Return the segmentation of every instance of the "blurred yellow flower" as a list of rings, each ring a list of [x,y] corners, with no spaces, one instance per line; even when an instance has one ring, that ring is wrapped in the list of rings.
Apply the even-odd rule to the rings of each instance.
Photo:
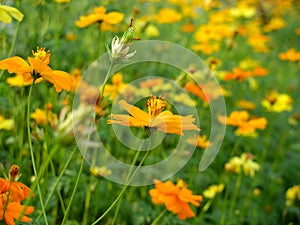
[[[266,24],[263,28],[265,32],[270,32],[276,30],[283,29],[281,28],[285,27],[285,21],[281,18],[272,18],[267,25]]]
[[[256,105],[252,102],[245,100],[241,100],[237,102],[237,107],[242,108],[240,109],[253,110],[256,108]]]
[[[211,185],[203,192],[203,196],[206,198],[211,199],[215,198],[215,196],[219,193],[221,193],[224,189],[225,185],[222,183],[218,185]]]
[[[60,4],[71,2],[71,0],[56,0],[54,1]]]
[[[286,206],[292,206],[295,202],[300,201],[300,185],[296,185],[294,186],[289,188],[286,192]]]
[[[106,8],[103,6],[99,6],[101,7],[96,7],[93,9],[93,13],[91,13],[86,16],[80,16],[79,20],[76,21],[76,26],[82,28],[86,27],[94,23],[99,22],[100,22],[100,29],[105,31],[109,30],[113,30],[112,26],[110,25],[114,25],[120,22],[124,19],[124,14],[119,12],[112,12],[106,13]]]
[[[188,139],[187,142],[192,145],[204,149],[210,146],[211,144],[207,139],[207,135],[203,135],[199,136],[197,140],[196,141],[195,143],[195,138]]]
[[[230,115],[229,117],[221,116],[218,117],[219,121],[224,124],[227,124],[232,126],[236,126],[239,128],[236,130],[236,134],[238,135],[255,137],[256,135],[256,129],[261,129],[261,130],[265,129],[267,124],[267,120],[264,118],[256,118],[250,119],[250,114],[246,111],[233,111]]]
[[[154,17],[157,22],[161,24],[172,23],[180,21],[182,19],[182,15],[175,10],[173,9],[165,8],[163,8],[159,10],[158,14],[154,16]]]
[[[255,52],[260,52],[265,53],[269,51],[269,47],[267,45],[270,39],[269,37],[260,33],[256,34],[254,34],[249,36],[248,40],[248,44],[252,47]]]
[[[122,73],[117,73],[112,76],[112,84],[106,84],[105,87],[104,92],[104,96],[108,95],[112,101],[113,100],[114,100],[126,85],[123,81],[123,77]]]
[[[90,167],[90,172],[95,176],[100,176],[104,177],[109,175],[113,172],[109,169],[106,169],[108,168],[104,166],[98,167],[100,166],[94,166]]]
[[[279,58],[282,60],[290,61],[295,62],[300,60],[300,52],[296,51],[296,49],[294,48],[289,49],[287,52],[281,53],[279,54]]]
[[[34,119],[36,124],[39,125],[47,125],[49,123],[51,127],[53,127],[58,124],[56,123],[58,122],[57,115],[55,114],[50,110],[45,110],[37,109],[31,114],[31,118],[33,118]]]
[[[225,164],[225,170],[229,172],[236,173],[238,174],[243,171],[243,173],[247,176],[254,177],[256,171],[259,171],[260,167],[261,166],[257,163],[253,161],[254,156],[252,154],[248,153],[243,153],[240,157],[236,156],[232,157],[229,162]]]
[[[19,23],[20,22],[23,20],[24,15],[17,9],[13,7],[9,6],[1,5],[1,2],[0,4],[0,22],[6,23],[8,24],[12,22],[12,18],[16,19]]]
[[[296,34],[299,35],[300,35],[300,28],[296,28],[295,31]]]
[[[5,119],[1,114],[0,116],[0,130],[11,130],[14,126],[14,120],[12,119]]]
[[[267,96],[261,103],[263,107],[265,107],[268,111],[277,112],[290,111],[292,110],[292,106],[293,100],[289,95],[285,94],[279,94],[279,93],[275,91],[271,91]]]
[[[6,81],[9,85],[14,86],[20,87],[27,86],[32,84],[32,81],[30,80],[24,80],[24,77],[20,74],[15,75],[17,76],[7,78]]]

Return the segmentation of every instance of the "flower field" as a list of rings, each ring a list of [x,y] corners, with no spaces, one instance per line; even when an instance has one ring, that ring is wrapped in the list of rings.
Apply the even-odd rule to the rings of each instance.
[[[96,225],[199,225],[300,225],[300,0],[139,0],[113,1],[39,0],[0,0],[0,225],[28,224],[41,225]]]

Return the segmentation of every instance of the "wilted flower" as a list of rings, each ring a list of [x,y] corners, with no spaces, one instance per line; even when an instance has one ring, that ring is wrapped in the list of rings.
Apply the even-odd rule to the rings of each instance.
[[[201,195],[193,195],[191,190],[187,189],[187,185],[181,180],[178,180],[177,184],[175,185],[170,181],[163,183],[155,179],[155,189],[151,189],[149,192],[150,195],[154,204],[165,204],[167,210],[171,211],[176,214],[177,214],[179,219],[184,220],[190,218],[195,217],[195,213],[191,209],[188,203],[195,205],[196,207],[200,206],[200,203],[203,199]]]
[[[129,44],[133,41],[134,37],[134,29],[132,24],[133,20],[132,18],[130,25],[121,38],[121,39],[117,36],[115,36],[112,40],[111,46],[111,50],[109,50],[109,54],[112,62],[120,62],[124,60],[128,59],[134,56],[136,52],[136,51],[129,53],[130,48]]]

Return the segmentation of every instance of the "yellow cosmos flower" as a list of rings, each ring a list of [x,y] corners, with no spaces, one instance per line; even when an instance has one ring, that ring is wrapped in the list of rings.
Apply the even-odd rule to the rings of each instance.
[[[105,87],[104,92],[104,96],[107,95],[109,95],[110,99],[114,100],[118,95],[121,91],[126,85],[123,81],[123,75],[120,73],[116,73],[112,78],[112,84],[106,84]]]
[[[285,27],[285,21],[281,18],[272,18],[266,26],[264,26],[264,31],[269,32],[276,30],[283,29],[281,28]]]
[[[43,48],[37,48],[36,52],[33,51],[34,58],[27,57],[29,64],[23,59],[21,57],[15,56],[6,59],[0,60],[0,69],[6,70],[10,73],[14,73],[23,77],[24,83],[32,83],[35,79],[35,84],[43,79],[53,84],[57,92],[59,92],[62,90],[70,91],[72,86],[72,79],[70,75],[66,72],[58,70],[52,70],[48,65],[50,61],[50,53]]]
[[[112,30],[111,24],[112,25],[114,25],[122,21],[124,17],[124,14],[119,12],[114,12],[106,13],[106,8],[102,6],[98,7],[96,7],[93,9],[93,13],[89,14],[86,16],[80,16],[79,20],[76,21],[76,26],[82,28],[86,27],[92,24],[97,22],[101,22],[100,28],[105,31],[108,30]]]
[[[24,15],[17,9],[13,7],[9,6],[1,5],[0,3],[0,22],[6,23],[8,24],[12,22],[12,18],[16,19],[19,23],[20,22],[23,20]]]
[[[252,154],[248,153],[243,153],[240,157],[236,156],[232,157],[229,162],[225,164],[225,170],[229,172],[235,173],[239,174],[242,170],[245,175],[249,175],[250,177],[254,177],[256,170],[257,172],[260,168],[260,165],[257,163],[253,161],[254,156]]]
[[[195,138],[188,139],[187,142],[190,144],[198,147],[204,149],[210,146],[211,146],[211,144],[207,139],[207,135],[202,135],[201,137],[200,135],[195,143]]]
[[[119,104],[131,115],[115,114],[111,114],[112,120],[108,120],[107,124],[117,124],[125,126],[144,127],[154,128],[155,129],[162,132],[174,134],[183,135],[183,130],[195,130],[199,131],[200,129],[194,124],[195,120],[192,115],[185,116],[175,115],[170,111],[167,110],[163,111],[164,108],[167,103],[164,99],[151,96],[147,102],[148,108],[148,113],[143,111],[137,107],[129,104],[123,100],[119,101]]]
[[[295,62],[300,60],[300,52],[296,51],[296,49],[294,48],[289,49],[287,52],[283,52],[279,54],[279,58],[282,60],[287,61]]]
[[[157,15],[154,17],[157,22],[161,24],[162,24],[174,23],[180,21],[182,19],[182,15],[176,11],[177,10],[166,8],[162,8],[164,9],[160,9]]]
[[[222,192],[225,186],[222,182],[221,184],[217,185],[212,185],[207,188],[203,193],[203,196],[206,198],[211,199],[215,198],[215,197],[217,194]]]
[[[49,123],[51,127],[55,126],[57,123],[58,122],[57,115],[55,114],[50,110],[46,110],[36,109],[36,111],[35,112],[31,114],[31,118],[33,118],[34,119],[36,124],[41,125],[45,125]]]
[[[2,116],[0,114],[0,130],[10,130],[12,129],[14,125],[14,121],[11,119],[6,119]]]
[[[275,112],[291,111],[292,109],[292,105],[293,101],[291,97],[289,95],[285,94],[279,94],[279,93],[275,91],[271,91],[267,96],[261,103],[263,107],[265,107],[268,111]]]
[[[286,206],[292,206],[295,202],[300,201],[300,185],[296,185],[294,186],[289,188],[286,192]]]

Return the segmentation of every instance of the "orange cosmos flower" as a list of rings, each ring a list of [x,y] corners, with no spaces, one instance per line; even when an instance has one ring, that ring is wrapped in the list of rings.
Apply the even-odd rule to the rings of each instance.
[[[167,210],[171,211],[176,214],[177,214],[179,219],[184,220],[190,218],[195,217],[195,214],[190,207],[188,203],[195,205],[196,207],[200,206],[200,202],[204,199],[201,195],[193,195],[191,190],[187,189],[187,185],[181,180],[178,180],[177,185],[175,185],[170,181],[163,183],[158,180],[154,180],[155,184],[155,189],[151,189],[149,192],[150,195],[154,204],[165,204]]]
[[[10,200],[14,201],[15,202],[19,202],[27,198],[29,195],[31,191],[29,187],[22,183],[17,181],[21,175],[19,173],[19,167],[16,165],[12,165],[9,175],[9,180],[8,180],[1,178],[0,179],[0,194],[2,194],[8,191],[10,192],[9,196]]]
[[[86,27],[92,24],[97,22],[101,22],[100,28],[102,29],[100,30],[112,30],[111,25],[117,24],[118,23],[122,21],[125,15],[119,12],[114,12],[106,13],[106,8],[102,6],[99,7],[95,7],[93,10],[93,13],[89,14],[86,16],[80,16],[80,18],[77,22],[76,20],[76,26],[82,28]]]
[[[195,120],[192,115],[185,116],[175,115],[170,111],[167,110],[163,111],[164,108],[167,103],[164,99],[151,96],[147,102],[148,110],[148,114],[137,107],[136,107],[127,103],[127,102],[123,100],[119,101],[119,104],[131,115],[115,114],[111,114],[112,120],[108,120],[107,124],[117,124],[125,126],[144,127],[154,128],[162,132],[174,134],[183,135],[183,130],[195,130],[199,131],[200,129],[194,124]]]
[[[256,135],[255,131],[257,130],[255,129],[265,129],[267,124],[267,120],[264,118],[256,118],[250,119],[250,114],[246,111],[233,111],[230,115],[229,117],[221,116],[218,117],[219,121],[224,124],[227,124],[233,126],[237,126],[238,130],[236,131],[237,135],[251,136],[255,136]]]
[[[67,73],[63,71],[57,70],[52,70],[48,65],[50,61],[50,53],[43,48],[38,47],[36,52],[33,51],[34,58],[28,57],[29,64],[23,59],[17,56],[15,56],[0,61],[0,69],[6,70],[10,73],[14,73],[18,75],[22,75],[25,83],[30,82],[32,83],[35,79],[35,84],[43,79],[53,84],[57,92],[59,92],[63,89],[70,92],[72,85],[72,80],[71,76]]]
[[[23,210],[24,206],[21,205],[20,202],[8,202],[6,206],[4,201],[3,203],[3,199],[4,198],[0,199],[0,221],[2,221],[4,217],[5,224],[10,225],[15,225],[15,223],[14,221],[18,219],[20,215]],[[26,222],[24,223],[31,222],[32,222],[32,219],[26,216],[25,216],[26,215],[33,213],[35,207],[29,206],[25,208],[24,214],[21,219],[21,222]],[[2,197],[0,194],[0,198]]]
[[[283,60],[295,62],[300,60],[300,52],[297,52],[295,48],[293,48],[289,49],[287,52],[283,53],[280,53],[279,56],[280,59]]]

